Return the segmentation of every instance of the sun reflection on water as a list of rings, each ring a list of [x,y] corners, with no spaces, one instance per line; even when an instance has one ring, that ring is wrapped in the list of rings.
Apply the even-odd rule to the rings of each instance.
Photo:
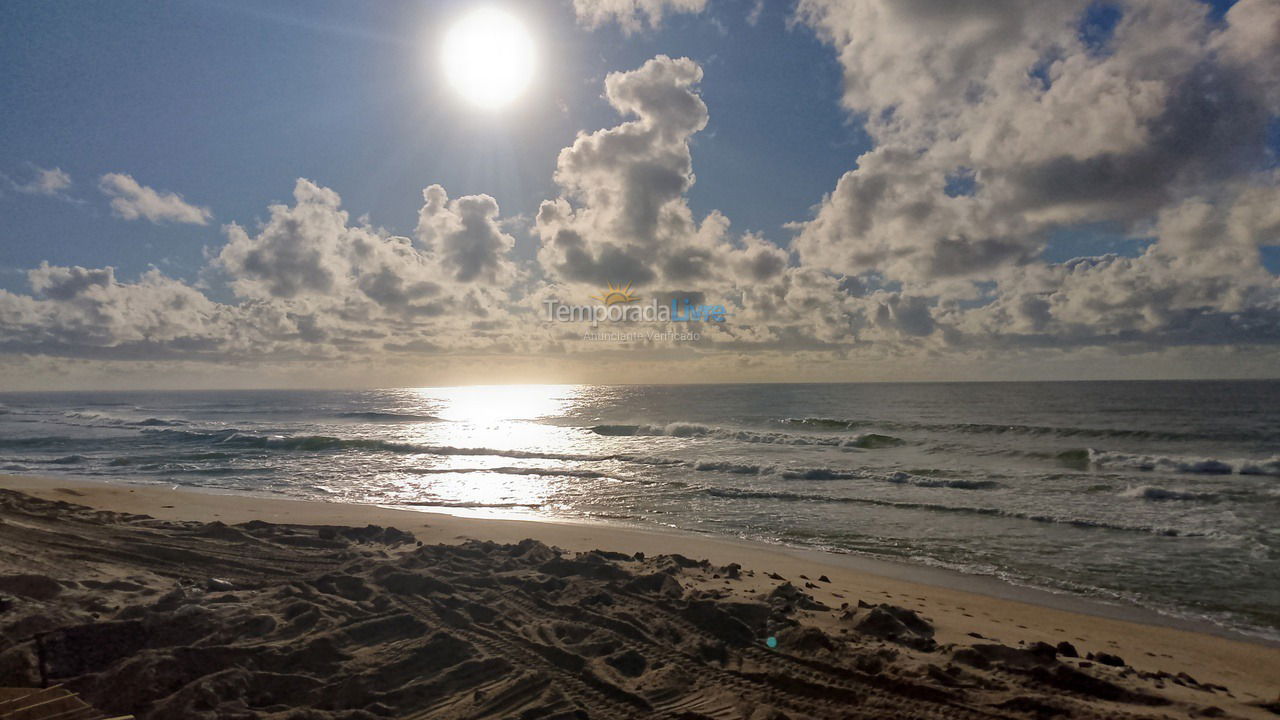
[[[409,464],[384,475],[386,502],[412,504],[425,509],[461,514],[522,515],[547,510],[558,492],[573,491],[565,483],[581,484],[585,478],[572,475],[581,465],[570,457],[586,450],[566,429],[539,420],[564,416],[568,408],[582,399],[586,387],[567,385],[520,385],[512,386],[475,386],[413,389],[405,400],[439,420],[403,428],[410,443],[482,450],[531,452],[566,457],[528,458],[481,454],[425,454],[408,457]]]
[[[434,414],[444,420],[476,423],[535,419],[562,414],[564,408],[582,391],[582,386],[564,385],[509,385],[505,386],[469,386],[438,388],[420,388],[413,390],[424,399],[444,405]]]
[[[520,385],[516,386],[486,386],[414,389],[422,407],[443,422],[427,423],[416,426],[410,441],[459,447],[490,448],[504,450],[524,448],[545,449],[556,452],[571,452],[564,439],[553,427],[539,422],[543,418],[559,416],[581,391],[578,386],[554,385]]]

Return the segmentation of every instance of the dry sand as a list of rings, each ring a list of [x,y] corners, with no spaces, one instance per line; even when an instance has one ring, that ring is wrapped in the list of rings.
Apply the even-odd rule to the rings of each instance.
[[[1056,597],[1056,608],[910,580],[910,568],[874,573],[823,554],[697,536],[599,525],[480,519],[371,507],[232,496],[157,487],[0,476],[0,602],[0,685],[39,682],[35,635],[45,634],[46,673],[104,709],[148,718],[599,717],[763,718],[910,717],[1273,717],[1280,684],[1280,650],[1266,645],[1062,609],[1074,601]]]

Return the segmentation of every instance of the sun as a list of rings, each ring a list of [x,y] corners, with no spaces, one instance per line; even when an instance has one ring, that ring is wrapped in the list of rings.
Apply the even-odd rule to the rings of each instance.
[[[475,105],[490,110],[503,107],[521,95],[532,79],[536,64],[536,50],[532,37],[520,19],[500,9],[484,7],[472,11],[456,22],[448,31],[442,47],[443,66],[448,81],[462,96]]]

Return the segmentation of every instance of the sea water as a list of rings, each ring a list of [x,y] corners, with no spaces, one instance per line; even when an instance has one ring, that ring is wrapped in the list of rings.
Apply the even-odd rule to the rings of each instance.
[[[1064,592],[1126,602],[1275,639],[1280,636],[1280,381],[1130,382],[604,386],[513,386],[325,391],[39,393],[0,395],[0,471],[164,484],[352,503],[371,503],[468,513],[567,518],[667,527],[928,564]]]

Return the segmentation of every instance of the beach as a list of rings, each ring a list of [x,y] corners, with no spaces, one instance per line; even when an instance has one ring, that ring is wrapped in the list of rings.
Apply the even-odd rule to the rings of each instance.
[[[1103,616],[1093,607],[1055,607],[915,581],[909,571],[876,574],[838,561],[838,556],[712,537],[609,524],[523,521],[56,478],[4,476],[0,509],[0,591],[5,597],[0,671],[6,685],[40,681],[32,636],[49,632],[50,676],[106,711],[141,717],[992,717],[1197,716],[1274,717],[1280,673],[1280,649],[1255,641]]]
[[[1278,718],[1280,705],[1280,0],[1130,0],[1099,2],[580,0],[548,2],[220,0],[171,3],[0,2],[4,142],[0,177],[0,720],[624,720]]]
[[[624,526],[718,536],[932,568],[1046,590],[1048,603],[1061,593],[1136,607],[1273,641],[1280,640],[1280,537],[1274,519],[1280,515],[1280,459],[1274,441],[1280,386],[1279,382],[790,384],[672,386],[549,385],[355,390],[10,393],[0,396],[0,472],[185,487],[216,492],[572,523],[605,521]]]

